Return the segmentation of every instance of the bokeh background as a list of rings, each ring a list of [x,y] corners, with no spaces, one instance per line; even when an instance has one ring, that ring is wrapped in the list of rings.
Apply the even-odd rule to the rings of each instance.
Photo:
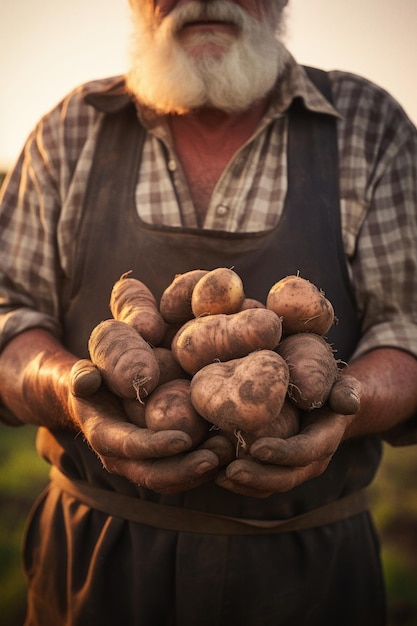
[[[0,115],[0,177],[13,164],[28,134],[41,115],[52,107],[69,90],[81,82],[107,75],[123,73],[128,63],[130,28],[128,0],[0,0],[0,58],[1,80]],[[358,73],[376,82],[395,96],[413,121],[417,124],[417,86],[415,66],[417,55],[417,0],[290,0],[286,39],[289,49],[300,62],[328,69],[342,69]],[[417,447],[394,449],[387,444],[382,465],[372,489],[372,506],[382,543],[382,553],[388,593],[390,626],[417,626]],[[25,602],[25,583],[22,575],[20,550],[25,521],[32,503],[47,482],[47,467],[34,450],[35,429],[28,427],[13,429],[0,425],[0,626],[22,626]]]

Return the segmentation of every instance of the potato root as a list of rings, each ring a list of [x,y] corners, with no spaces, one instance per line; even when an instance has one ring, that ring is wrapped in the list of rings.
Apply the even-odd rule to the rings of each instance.
[[[141,281],[134,278],[128,278],[130,272],[126,272],[113,286],[110,298],[110,308],[113,318],[119,321],[123,321],[131,326],[149,343],[154,346],[159,345],[166,331],[166,324],[159,310],[157,302],[149,288]]]
[[[346,415],[352,415],[358,412],[360,406],[361,384],[355,377],[346,374],[341,376],[333,385],[330,392],[328,402],[330,407],[334,412]]]
[[[72,367],[70,373],[70,389],[73,394],[78,397],[88,397],[97,392],[102,382],[102,378],[99,369],[88,359],[79,359]]]
[[[335,319],[333,307],[331,303],[319,289],[311,282],[297,275],[290,275],[280,280],[271,287],[267,296],[266,307],[282,317],[283,331],[284,335],[306,332],[313,332],[320,335],[325,335],[334,323]]]
[[[178,324],[182,324],[194,317],[191,305],[191,298],[193,290],[196,284],[204,275],[208,273],[208,270],[203,270],[197,269],[181,274],[177,274],[169,286],[164,291],[160,299],[159,308],[160,312],[167,323],[174,325]]]
[[[162,430],[181,430],[189,435],[193,443],[194,447],[206,439],[209,433],[210,425],[203,417],[198,414],[191,402],[190,389],[190,381],[185,379],[179,379],[170,381],[159,387],[153,392],[146,403],[145,410],[145,420],[148,428],[155,431]]]
[[[313,333],[301,333],[285,337],[280,343],[277,350],[289,367],[290,381],[288,395],[301,410],[310,410],[321,407],[328,399],[331,389],[338,377],[338,366],[331,347],[322,336]]]
[[[191,300],[191,305],[194,316],[198,317],[202,315],[225,314],[237,313],[240,309],[245,297],[243,284],[241,279],[237,273],[230,269],[226,268],[216,268],[206,274],[198,281],[193,290]]]
[[[123,398],[144,398],[157,386],[159,379],[159,367],[152,348],[138,333],[133,327],[124,322],[112,319],[108,319],[97,325],[91,333],[88,344],[91,360],[98,368],[107,387],[115,394]]]
[[[222,430],[233,433],[239,429],[253,433],[268,426],[279,414],[285,400],[289,379],[289,372],[285,361],[273,350],[259,350],[241,358],[208,365],[198,371],[191,380],[190,390],[192,403],[199,414]]]
[[[247,310],[232,314],[217,314],[201,317],[191,320],[182,326],[173,339],[171,347],[174,356],[185,371],[192,375],[206,365],[216,360],[224,361],[242,357],[255,350],[264,349],[274,349],[279,343],[282,332],[281,320],[275,313],[266,309],[258,308]]]

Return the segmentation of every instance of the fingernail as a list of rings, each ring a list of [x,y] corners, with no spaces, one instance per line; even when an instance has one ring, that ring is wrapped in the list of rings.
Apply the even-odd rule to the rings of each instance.
[[[185,451],[189,449],[191,444],[191,439],[187,436],[185,437],[179,437],[173,440],[172,442],[172,446],[177,452],[181,452]]]
[[[196,469],[196,474],[201,475],[216,468],[218,466],[215,464],[211,463],[207,461],[204,461],[198,465]]]
[[[242,483],[247,483],[250,476],[247,471],[240,470],[238,471],[229,473],[228,476],[229,479],[235,481]]]
[[[259,447],[261,448],[256,448],[256,450],[251,451],[256,458],[262,461],[268,461],[271,459],[272,455],[271,456],[271,451],[267,448]]]

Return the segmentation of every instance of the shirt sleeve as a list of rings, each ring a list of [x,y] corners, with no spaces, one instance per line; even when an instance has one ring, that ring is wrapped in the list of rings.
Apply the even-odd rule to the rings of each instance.
[[[61,322],[72,274],[72,261],[76,244],[76,236],[83,205],[83,196],[94,146],[94,140],[100,117],[95,109],[84,102],[86,90],[95,88],[98,82],[82,85],[71,92],[41,119],[29,136],[15,165],[10,171],[3,184],[0,199],[0,349],[17,334],[34,327],[43,328],[61,338]]]
[[[349,264],[362,327],[362,335],[352,359],[356,359],[372,349],[388,347],[403,350],[417,357],[417,131],[397,103],[381,90],[368,87],[374,94],[367,124],[357,121],[360,130],[347,127],[344,132],[351,133],[350,145],[345,156],[351,166],[350,187],[346,185],[342,205],[345,209],[346,223],[345,237],[350,238]],[[404,423],[399,425],[383,436],[389,444],[396,446],[408,445],[417,443],[417,414]],[[358,109],[364,111],[364,101],[359,96]],[[357,161],[358,143],[363,158]]]
[[[55,228],[59,217],[60,194],[58,184],[59,177],[53,157],[54,147],[50,124],[42,120],[29,137],[16,164],[4,182],[0,199],[0,349],[15,335],[29,328],[42,327],[55,334],[59,334],[59,308],[56,286],[59,282],[60,269],[57,254],[57,245]],[[45,150],[45,137],[48,133],[49,150]]]
[[[399,348],[417,356],[417,131],[398,103],[382,89],[363,79],[349,75],[344,81],[344,87],[339,87],[338,94],[344,120],[341,125],[341,196],[344,237],[353,287],[361,323],[362,335],[353,359],[375,348],[386,347]]]
[[[410,352],[417,358],[417,144],[415,130],[410,127],[410,133],[374,186],[373,193],[358,237],[356,250],[352,265],[359,309],[362,321],[363,335],[355,353],[355,357],[376,347],[395,347]]]

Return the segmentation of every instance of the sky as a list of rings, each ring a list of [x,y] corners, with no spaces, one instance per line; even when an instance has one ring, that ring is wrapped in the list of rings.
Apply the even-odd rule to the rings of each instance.
[[[0,169],[6,169],[12,165],[22,147],[27,136],[40,117],[51,108],[70,90],[81,82],[109,75],[123,73],[127,67],[131,26],[127,0],[2,0],[0,30],[1,87],[0,110]],[[293,0],[289,1],[286,42],[289,49],[299,62],[327,69],[341,69],[358,73],[374,81],[387,90],[398,100],[414,123],[417,124],[417,82],[416,78],[417,40],[415,34],[417,23],[417,0]]]

